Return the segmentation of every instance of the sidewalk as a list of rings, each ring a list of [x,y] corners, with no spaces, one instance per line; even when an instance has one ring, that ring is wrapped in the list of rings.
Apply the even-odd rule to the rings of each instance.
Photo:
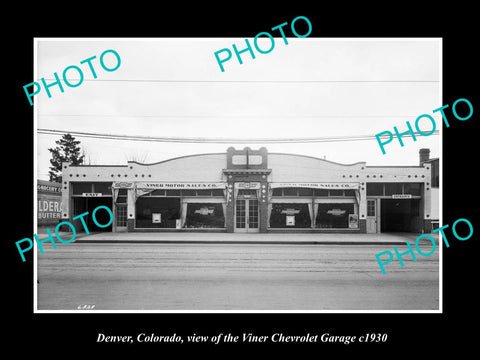
[[[120,233],[104,232],[98,232],[88,234],[82,233],[77,233],[75,243],[191,243],[199,243],[203,244],[216,243],[243,244],[330,244],[357,245],[377,245],[381,244],[390,245],[404,245],[408,240],[413,247],[416,239],[421,234],[407,233],[358,234],[306,233],[287,234],[283,233],[255,233],[251,234],[239,233],[229,233],[157,232],[124,232]],[[438,233],[431,235],[435,240],[438,245]],[[422,241],[428,241],[427,238]]]

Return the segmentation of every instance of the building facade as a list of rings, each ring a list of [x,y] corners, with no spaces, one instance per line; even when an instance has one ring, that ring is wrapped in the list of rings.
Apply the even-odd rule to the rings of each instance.
[[[421,166],[367,166],[365,162],[342,164],[308,156],[269,152],[263,147],[257,150],[229,148],[225,153],[215,153],[186,156],[151,164],[132,162],[122,166],[79,165],[63,164],[62,202],[62,221],[71,221],[79,230],[84,229],[79,219],[72,221],[74,216],[87,212],[86,225],[94,227],[90,214],[98,205],[108,206],[114,215],[114,222],[105,231],[199,231],[260,233],[271,232],[319,232],[370,233],[400,231],[421,233],[431,231],[432,164],[426,161]],[[103,222],[98,211],[96,217],[99,223],[108,223],[108,218]]]

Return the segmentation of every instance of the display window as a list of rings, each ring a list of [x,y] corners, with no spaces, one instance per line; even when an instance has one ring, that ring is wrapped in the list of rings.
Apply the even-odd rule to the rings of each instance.
[[[316,228],[332,228],[334,229],[349,228],[349,215],[354,213],[354,203],[319,203],[318,206],[316,221]]]
[[[270,228],[311,228],[311,219],[309,207],[309,204],[303,203],[273,203],[272,206],[270,218]]]
[[[225,223],[225,219],[224,214],[223,207],[221,203],[188,203],[187,206],[185,224],[184,228],[223,228]]]
[[[177,220],[180,219],[180,198],[156,197],[139,197],[136,202],[136,228],[177,228]]]

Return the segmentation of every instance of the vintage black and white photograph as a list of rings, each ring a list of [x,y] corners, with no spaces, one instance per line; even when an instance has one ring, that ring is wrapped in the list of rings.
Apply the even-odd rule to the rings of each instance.
[[[308,22],[301,18],[296,21],[297,28],[284,27],[285,37],[267,27],[259,38],[35,38],[35,81],[26,88],[25,104],[34,103],[35,131],[35,228],[38,239],[34,244],[34,312],[436,312],[442,311],[442,239],[437,229],[441,226],[442,110],[442,38],[315,38],[307,36]],[[457,103],[458,117],[468,116],[468,102]]]

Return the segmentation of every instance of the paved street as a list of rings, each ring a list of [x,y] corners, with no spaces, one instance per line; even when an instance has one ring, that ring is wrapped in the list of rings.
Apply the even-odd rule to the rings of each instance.
[[[438,249],[433,255],[426,257],[418,256],[415,263],[408,254],[404,257],[405,267],[400,267],[398,260],[386,265],[386,275],[382,274],[374,256],[380,251],[393,250],[393,245],[303,245],[281,244],[229,244],[95,243],[82,243],[60,244],[56,249],[46,248],[44,254],[38,254],[38,310],[76,310],[79,305],[95,305],[95,310],[365,310],[437,310],[439,305],[439,276]],[[406,246],[398,245],[399,250],[407,250]]]

